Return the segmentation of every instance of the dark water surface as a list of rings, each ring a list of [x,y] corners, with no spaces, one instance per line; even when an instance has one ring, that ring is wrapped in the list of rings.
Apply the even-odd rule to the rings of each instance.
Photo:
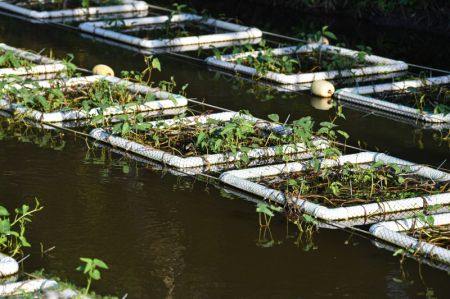
[[[337,230],[322,229],[313,237],[314,247],[304,240],[298,243],[299,232],[292,226],[287,230],[283,217],[276,217],[271,227],[274,242],[272,247],[262,248],[255,205],[210,184],[160,171],[101,149],[89,150],[84,139],[67,134],[63,137],[64,148],[59,150],[43,145],[49,132],[35,131],[31,143],[14,137],[0,140],[0,202],[11,208],[38,197],[46,208],[35,217],[29,232],[30,240],[33,245],[32,255],[25,263],[25,271],[44,268],[49,272],[83,286],[83,278],[75,269],[81,256],[101,258],[109,264],[110,270],[105,272],[101,281],[93,285],[98,293],[121,295],[128,293],[129,298],[194,297],[254,297],[311,298],[315,297],[396,298],[416,298],[431,288],[440,299],[450,292],[448,273],[408,260],[404,265],[406,280],[398,282],[403,277],[398,258],[388,251],[378,249],[368,240]],[[310,105],[311,96],[295,94],[289,96],[220,75],[203,65],[166,55],[159,55],[164,70],[154,80],[169,79],[172,74],[180,85],[189,83],[188,95],[230,109],[248,109],[260,118],[272,113],[293,118],[309,115],[318,120],[328,120],[333,112],[317,110]],[[144,65],[142,56],[133,52],[103,44],[81,36],[78,32],[64,30],[46,25],[29,23],[2,16],[0,20],[0,42],[35,50],[52,48],[57,57],[73,52],[78,65],[89,68],[98,63],[108,64],[118,71],[128,69],[142,69]],[[369,149],[378,149],[405,159],[437,166],[449,158],[449,145],[438,142],[435,132],[345,108],[347,121],[340,124],[351,136],[350,143],[365,142]],[[398,42],[406,38],[401,31],[386,32],[386,38],[394,36],[395,46],[383,41],[375,53],[445,68],[449,66],[448,57],[442,58],[442,51],[426,44]],[[48,256],[40,258],[39,242],[46,248],[57,246]],[[361,36],[347,29],[346,38],[355,41]],[[427,39],[448,45],[448,41],[427,35]],[[281,25],[270,24],[281,32],[286,29]],[[307,21],[298,20],[301,26],[308,27]],[[399,43],[405,44],[405,49],[398,50]],[[372,32],[379,32],[376,27],[370,27]]]

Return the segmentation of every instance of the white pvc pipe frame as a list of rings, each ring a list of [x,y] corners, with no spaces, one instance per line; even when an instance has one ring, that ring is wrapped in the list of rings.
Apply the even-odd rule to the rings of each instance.
[[[50,11],[37,11],[29,9],[12,4],[0,1],[0,8],[17,13],[18,14],[37,19],[41,19],[60,18],[78,16],[85,16],[103,14],[107,14],[124,12],[139,11],[147,10],[148,6],[146,2],[142,1],[130,0],[122,0],[123,4],[117,5],[95,7],[70,9]]]
[[[437,204],[446,205],[450,204],[450,193],[438,194],[412,198],[386,201],[382,202],[357,205],[347,207],[329,208],[322,205],[310,202],[301,198],[301,196],[295,197],[290,196],[286,198],[284,192],[266,187],[250,180],[270,176],[299,172],[304,170],[311,166],[311,161],[301,163],[296,162],[230,171],[223,173],[220,177],[221,181],[232,186],[273,201],[283,205],[287,203],[294,204],[300,207],[302,211],[317,218],[333,221],[338,220],[348,220],[353,218],[362,217],[420,209]],[[445,181],[450,180],[450,174],[425,166],[419,165],[381,153],[371,152],[364,152],[360,153],[342,156],[335,160],[322,160],[321,167],[343,165],[346,163],[359,164],[368,164],[378,162],[382,162],[386,164],[393,164],[409,166],[412,172],[416,175],[437,181]]]
[[[178,14],[171,16],[160,16],[141,18],[124,19],[113,22],[111,21],[86,22],[79,25],[80,30],[87,32],[144,48],[159,48],[185,46],[189,45],[210,44],[221,42],[246,39],[255,39],[261,37],[262,33],[259,29],[235,24],[211,18],[205,18],[201,16],[190,14]],[[189,21],[196,22],[211,27],[223,29],[232,32],[195,36],[181,37],[170,39],[149,40],[114,31],[107,29],[118,25],[130,27],[137,26],[161,24],[169,22],[179,23]]]
[[[389,242],[406,249],[411,249],[418,253],[419,253],[430,258],[450,265],[450,250],[419,240],[419,239],[408,236],[405,232],[415,229],[430,227],[430,225],[417,218],[411,218],[394,221],[381,222],[370,226],[370,233],[378,238]],[[441,214],[433,215],[434,221],[433,227],[434,226],[450,225],[450,213]]]
[[[39,64],[34,66],[27,67],[9,68],[0,68],[0,77],[11,76],[20,76],[38,74],[54,73],[61,72],[66,70],[66,65],[58,61],[48,58],[47,57],[9,46],[3,43],[0,43],[0,51],[10,51],[16,56],[23,59]]]
[[[210,167],[211,165],[232,163],[242,160],[243,152],[211,154],[184,158],[180,156],[131,141],[121,137],[115,136],[102,128],[96,128],[90,132],[90,136],[95,139],[111,145],[156,161],[178,168]],[[194,116],[185,118],[148,122],[154,128],[175,126],[180,123],[188,125],[201,124],[206,124],[210,120],[216,120],[220,122],[226,122],[235,117],[242,117],[254,122],[256,126],[275,132],[280,132],[285,130],[284,126],[276,124],[246,115],[243,115],[238,112],[225,112],[206,115]],[[279,152],[275,146],[252,149],[247,153],[248,159],[261,159],[279,156]],[[280,151],[285,154],[302,154],[304,159],[312,157],[311,156],[304,144],[287,144],[281,146]],[[324,139],[315,139],[313,142],[319,150],[325,148],[328,144]]]
[[[266,51],[252,51],[243,53],[224,55],[218,58],[212,56],[205,59],[206,63],[218,67],[223,68],[252,76],[256,76],[283,84],[295,84],[312,82],[318,80],[324,80],[347,77],[362,76],[375,74],[379,74],[403,71],[408,69],[408,65],[404,62],[390,59],[374,55],[366,55],[363,60],[367,63],[373,63],[379,65],[341,70],[335,70],[295,74],[287,74],[272,72],[270,71],[264,74],[259,74],[256,68],[239,64],[235,61],[240,58],[244,58],[248,56],[257,57],[259,53],[263,54]],[[271,52],[275,56],[291,55],[301,53],[309,53],[318,50],[322,52],[327,52],[336,53],[342,56],[352,57],[356,57],[360,52],[344,48],[322,44],[315,43],[302,46],[293,46],[275,49]]]
[[[33,279],[29,280],[4,284],[0,284],[0,297],[13,296],[18,295],[22,295],[25,293],[31,293],[57,287],[58,283],[54,280],[40,279]]]
[[[407,88],[411,87],[416,88],[432,85],[450,84],[450,75],[446,76],[434,77],[421,80],[410,80],[397,82],[350,88],[343,88],[335,92],[334,96],[339,99],[366,106],[373,108],[395,113],[427,122],[436,123],[450,123],[450,114],[439,113],[435,114],[430,112],[425,111],[421,113],[418,109],[382,100],[376,98],[376,93],[388,91],[403,91],[408,94]],[[369,94],[375,94],[374,97],[366,96]]]
[[[104,37],[91,35],[92,34],[81,33],[82,37],[107,44],[113,46],[136,52],[141,54],[148,55],[163,53],[169,53],[188,52],[192,51],[205,50],[213,48],[222,48],[226,47],[237,46],[247,44],[257,44],[261,42],[262,38],[258,38],[249,40],[235,40],[229,41],[219,42],[212,44],[199,44],[187,45],[165,48],[155,48],[149,49],[143,48],[133,45],[131,45],[109,39]]]
[[[141,104],[127,105],[117,105],[104,108],[93,108],[88,112],[81,110],[74,110],[51,112],[47,113],[28,108],[24,106],[12,103],[6,98],[0,100],[0,109],[12,112],[23,114],[28,118],[40,122],[45,122],[50,123],[86,119],[94,117],[100,114],[106,116],[110,116],[122,114],[129,114],[182,107],[188,105],[188,100],[183,96],[167,92],[141,84],[137,84],[115,77],[110,76],[92,75],[94,76],[79,77],[66,79],[38,81],[37,83],[40,87],[49,88],[56,85],[66,87],[82,87],[93,83],[100,80],[105,80],[114,84],[119,84],[123,85],[132,92],[143,94],[154,94],[158,100],[145,102]],[[34,84],[27,84],[23,86],[16,84],[12,85],[13,88],[33,88]]]
[[[0,278],[1,278],[13,275],[17,273],[19,269],[19,266],[16,260],[13,258],[0,253]]]

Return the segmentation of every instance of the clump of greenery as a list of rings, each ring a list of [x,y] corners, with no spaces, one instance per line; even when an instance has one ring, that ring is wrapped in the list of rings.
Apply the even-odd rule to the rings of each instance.
[[[84,263],[76,269],[78,270],[76,271],[80,271],[86,276],[87,280],[87,285],[84,293],[86,296],[89,292],[91,286],[92,280],[100,280],[101,278],[101,274],[100,269],[104,269],[105,270],[110,268],[106,265],[106,263],[99,259],[93,258],[94,259],[88,258],[83,257],[79,259]]]
[[[27,67],[31,67],[35,65],[34,63],[29,60],[22,58],[18,56],[13,52],[8,50],[6,51],[0,50],[0,68],[12,68]]]
[[[82,110],[88,112],[94,108],[98,108],[103,109],[115,105],[119,105],[123,106],[133,104],[139,104],[148,101],[156,100],[154,94],[141,95],[136,92],[132,92],[123,84],[114,84],[104,80],[99,80],[83,86],[66,86],[64,81],[54,81],[50,87],[42,87],[36,82],[30,83],[24,86],[14,85],[3,88],[0,94],[11,102],[36,110],[44,112],[49,112],[73,110]]]
[[[337,118],[344,117],[340,108],[337,115],[331,122],[322,122],[320,129],[315,133],[330,141],[329,147],[322,151],[323,157],[316,155],[309,161],[304,162],[304,171],[289,173],[273,176],[261,177],[255,181],[270,188],[284,192],[287,198],[291,198],[295,203],[295,198],[300,198],[326,206],[330,208],[341,207],[428,195],[450,191],[450,182],[438,182],[416,175],[409,166],[392,164],[387,164],[380,162],[365,164],[345,163],[341,166],[336,163],[323,163],[324,159],[331,161],[335,160],[342,154],[337,145],[336,140],[339,135],[346,139],[350,136],[345,132],[337,130],[335,122]],[[301,212],[293,205],[286,208],[295,212]]]
[[[249,161],[248,152],[254,148],[274,147],[277,155],[287,160],[292,158],[284,152],[283,146],[288,145],[294,150],[297,144],[304,144],[311,153],[319,155],[320,150],[314,141],[315,137],[313,129],[314,123],[310,117],[305,117],[285,124],[281,123],[278,115],[273,114],[268,117],[278,126],[271,129],[267,121],[255,121],[247,111],[242,111],[228,121],[219,121],[208,117],[206,123],[188,120],[185,114],[178,116],[174,122],[169,125],[165,122],[159,122],[151,124],[146,122],[140,117],[117,124],[111,129],[112,133],[116,134],[133,141],[180,156],[186,157],[220,153],[228,153],[234,155],[241,152],[240,160],[246,165]],[[317,132],[318,136],[328,136],[329,131],[335,132],[324,127]],[[325,121],[322,126],[329,125]],[[332,153],[325,149],[330,155],[337,152]]]
[[[444,182],[440,183],[414,175],[408,168],[393,164],[385,164],[381,162],[367,165],[357,165],[350,163],[346,163],[341,166],[329,167],[324,167],[316,171],[313,167],[309,167],[305,171],[287,174],[275,177],[264,177],[258,181],[270,188],[283,191],[288,196],[294,198],[300,198],[332,208],[401,199],[434,194],[450,191],[450,182]]]
[[[341,70],[367,66],[365,59],[367,51],[359,51],[355,57],[345,56],[341,55],[338,51],[323,51],[319,49],[315,49],[310,52],[296,53],[297,54],[277,56],[273,54],[273,49],[262,44],[260,45],[257,56],[249,55],[245,57],[238,58],[234,61],[239,64],[255,68],[258,74],[263,75],[269,72],[273,72],[287,74],[295,74],[317,72],[322,71]]]
[[[34,207],[30,208],[30,206],[25,204],[14,210],[14,215],[11,215],[6,207],[0,206],[0,252],[4,252],[13,256],[18,254],[22,254],[22,248],[31,246],[25,237],[27,225],[32,221],[32,216],[43,209],[36,197]]]
[[[411,107],[417,108],[420,113],[429,112],[436,114],[440,114],[441,113],[445,115],[450,113],[450,85],[448,84],[440,85],[434,84],[432,85],[426,85],[422,87],[408,87],[404,90],[386,91],[376,94],[376,98],[381,99]]]
[[[83,111],[87,113],[93,109],[96,109],[97,115],[92,118],[92,124],[104,123],[110,119],[104,115],[104,111],[108,108],[114,106],[122,107],[125,110],[130,107],[152,101],[157,100],[155,94],[151,93],[141,93],[128,88],[125,83],[112,83],[105,79],[100,79],[96,81],[81,85],[68,85],[66,80],[62,79],[49,80],[50,86],[43,87],[38,82],[26,79],[18,79],[14,84],[4,81],[0,82],[0,97],[4,98],[13,103],[35,110],[46,113],[61,111]],[[158,59],[152,56],[149,56],[144,58],[147,65],[143,72],[131,71],[126,71],[122,72],[123,79],[133,82],[150,86],[156,84],[151,81],[151,76],[154,69],[161,71],[161,65]],[[161,91],[173,92],[177,84],[172,76],[170,81],[163,81],[159,82],[158,86]],[[180,93],[185,95],[186,91],[187,85],[181,87]],[[169,96],[169,100],[176,101],[175,96]],[[26,111],[25,114],[18,111],[18,115],[26,116]]]

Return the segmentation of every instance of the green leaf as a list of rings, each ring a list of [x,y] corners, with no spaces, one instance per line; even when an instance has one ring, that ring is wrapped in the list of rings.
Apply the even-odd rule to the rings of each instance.
[[[5,220],[0,220],[0,234],[8,234],[10,231],[10,223],[9,219],[3,219]]]
[[[268,205],[265,203],[260,202],[260,203],[257,204],[256,212],[268,215],[268,216],[273,217],[274,215],[274,213],[270,210]]]
[[[337,130],[338,133],[346,139],[348,139],[350,137],[348,133],[344,131],[340,130]]]
[[[279,115],[277,114],[271,114],[267,116],[269,117],[268,118],[274,122],[277,122],[278,124],[279,120]]]
[[[335,34],[331,32],[327,31],[326,31],[322,33],[322,35],[329,38],[333,40],[337,40],[337,38]]]
[[[8,216],[10,215],[8,211],[5,207],[1,206],[0,207],[0,216]]]
[[[153,58],[152,61],[152,67],[156,69],[161,72],[161,66],[160,62],[158,58]]]
[[[404,250],[401,248],[397,250],[393,253],[393,257],[394,256],[400,255],[404,253]]]
[[[124,136],[127,135],[130,130],[130,126],[128,122],[125,122],[122,127],[121,133],[123,137]]]
[[[105,269],[109,269],[106,263],[99,259],[94,259],[94,264],[100,268]]]
[[[94,269],[90,275],[90,277],[94,279],[95,280],[99,280],[101,277],[100,271],[96,269]]]

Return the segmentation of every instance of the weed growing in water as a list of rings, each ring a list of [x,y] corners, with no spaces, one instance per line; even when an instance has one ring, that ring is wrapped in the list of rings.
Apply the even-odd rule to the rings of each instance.
[[[7,50],[7,51],[0,50],[0,68],[12,68],[27,67],[31,67],[35,65],[34,63],[29,60],[22,58],[18,56],[12,51]]]
[[[91,286],[92,280],[100,280],[101,278],[101,274],[100,269],[104,269],[105,270],[109,269],[109,268],[106,263],[99,259],[93,258],[94,259],[89,258],[85,258],[83,257],[79,259],[85,264],[83,264],[77,268],[77,271],[79,271],[86,275],[87,281],[87,285],[84,293],[86,296],[89,292]]]
[[[32,216],[43,209],[36,197],[34,206],[30,209],[30,205],[23,204],[21,207],[14,210],[14,218],[4,206],[0,206],[0,252],[6,252],[12,256],[19,254],[22,254],[22,248],[31,246],[25,237],[27,225],[32,221]]]

